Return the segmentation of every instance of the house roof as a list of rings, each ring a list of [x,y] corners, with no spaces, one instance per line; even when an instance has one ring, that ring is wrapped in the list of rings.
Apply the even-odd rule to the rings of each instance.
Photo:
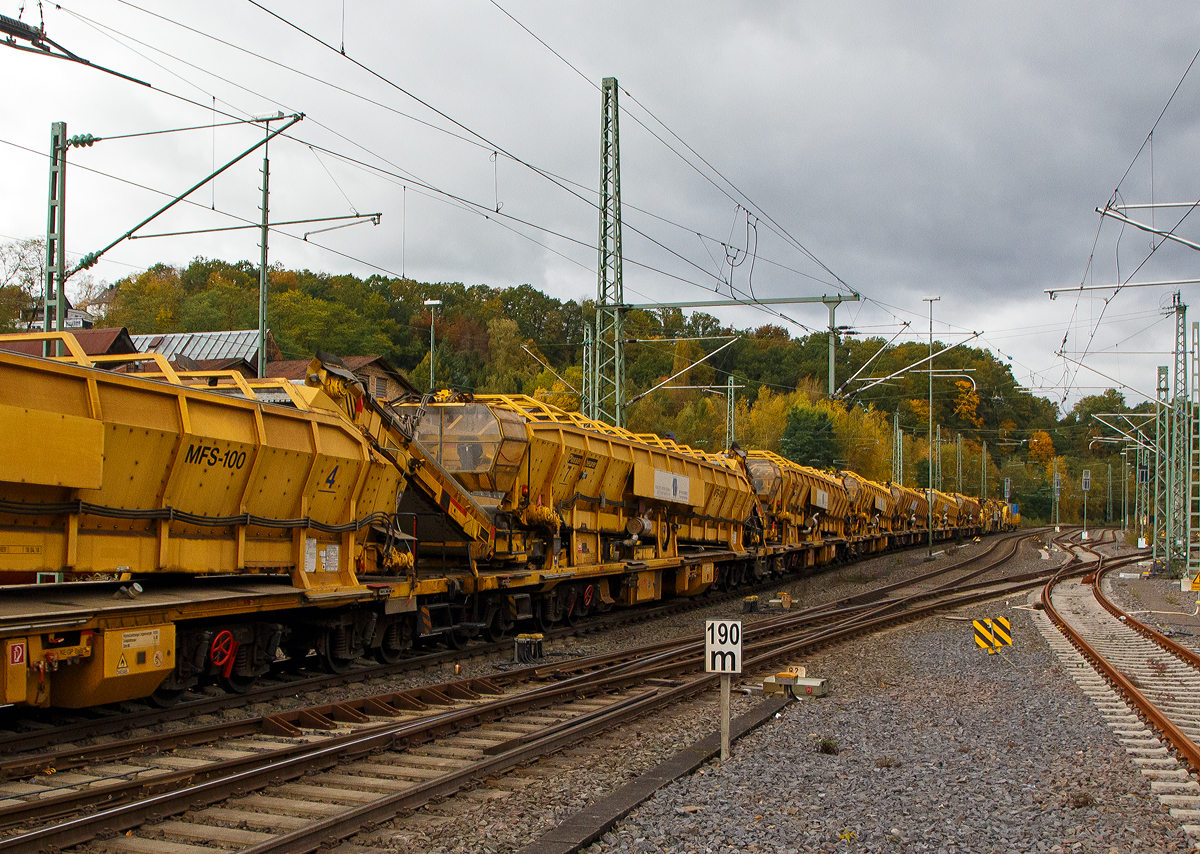
[[[258,330],[245,330],[136,335],[131,337],[140,352],[158,352],[170,359],[182,355],[195,360],[242,358],[251,364],[257,364]],[[280,351],[269,330],[267,336],[267,358],[280,356]]]
[[[369,366],[373,366],[394,378],[405,390],[413,392],[419,391],[384,357],[379,355],[368,355],[366,356],[345,356],[340,359],[350,371],[356,373]],[[266,376],[303,382],[306,378],[307,370],[311,360],[282,360],[269,362],[266,367]]]
[[[95,329],[78,329],[70,330],[86,354],[90,356],[110,354],[133,354],[140,352],[125,327],[110,327]],[[0,349],[36,356],[43,355],[42,341],[6,341],[0,343]]]
[[[179,371],[224,371],[235,370],[252,377],[257,373],[257,364],[252,364],[242,357],[229,357],[231,358],[217,359],[187,360],[182,364],[177,360],[170,360],[173,368]]]

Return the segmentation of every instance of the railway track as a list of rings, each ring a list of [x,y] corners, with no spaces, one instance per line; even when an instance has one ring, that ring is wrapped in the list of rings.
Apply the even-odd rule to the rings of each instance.
[[[281,662],[265,683],[240,694],[229,694],[212,685],[207,692],[188,693],[179,703],[164,709],[137,702],[80,711],[9,709],[9,719],[0,721],[0,756],[54,749],[59,745],[124,733],[136,728],[153,728],[164,724],[333,689],[341,689],[371,697],[371,682],[510,653],[512,640],[473,643],[462,649],[445,649],[413,655],[393,664],[374,664],[363,661],[342,674],[321,673],[315,665],[308,671],[293,662]],[[572,626],[563,625],[544,632],[549,641],[600,634],[619,627],[637,625],[775,589],[796,581],[795,577],[774,578],[697,598],[680,599],[652,608],[628,609],[592,616]],[[816,617],[820,611],[877,602],[893,590],[926,583],[956,572],[983,574],[1007,560],[1024,540],[1040,535],[1036,529],[996,535],[988,540],[983,550],[904,582],[884,585],[868,593],[835,601],[806,612]],[[919,551],[924,545],[909,547],[906,551]]]
[[[1104,592],[1112,586],[1106,574],[1145,556],[1114,560],[1101,555],[1097,546],[1084,543],[1071,547],[1085,555],[1090,572],[1080,583],[1059,580],[1048,583],[1041,597],[1046,609],[1039,626],[1063,665],[1104,716],[1132,762],[1150,779],[1152,791],[1192,838],[1200,838],[1200,784],[1196,779],[1200,764],[1200,656],[1123,611]]]
[[[506,770],[701,695],[711,687],[716,677],[699,674],[702,643],[689,639],[607,656],[595,656],[559,666],[526,668],[499,677],[428,689],[423,709],[404,708],[413,697],[374,698],[261,722],[174,735],[175,742],[149,739],[42,758],[42,764],[6,760],[10,801],[0,803],[0,852],[29,852],[84,844],[117,833],[92,849],[140,854],[187,854],[234,848],[261,854],[306,851],[488,779],[474,798],[502,798]],[[1003,555],[976,555],[957,565],[968,578],[902,595],[895,585],[872,603],[845,603],[762,619],[746,626],[746,671],[767,673],[781,661],[793,661],[814,649],[974,601],[1006,595],[1041,584],[1044,573],[984,581],[976,577],[1001,565]],[[945,568],[913,579],[919,586],[946,572]],[[26,785],[42,791],[17,791]]]

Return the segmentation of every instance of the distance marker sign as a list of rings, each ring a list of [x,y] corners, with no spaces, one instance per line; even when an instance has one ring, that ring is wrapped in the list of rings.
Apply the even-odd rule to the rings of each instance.
[[[741,673],[742,657],[742,625],[740,620],[707,620],[705,628],[705,672],[730,674]]]

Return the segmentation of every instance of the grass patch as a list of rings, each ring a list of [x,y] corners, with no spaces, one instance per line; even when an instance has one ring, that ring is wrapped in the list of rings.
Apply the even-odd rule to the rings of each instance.
[[[817,745],[819,753],[827,755],[838,755],[839,751],[838,743],[835,739],[827,738],[823,738],[818,741]]]
[[[901,764],[900,760],[890,756],[882,756],[875,759],[875,767],[881,769],[887,769],[897,767]]]

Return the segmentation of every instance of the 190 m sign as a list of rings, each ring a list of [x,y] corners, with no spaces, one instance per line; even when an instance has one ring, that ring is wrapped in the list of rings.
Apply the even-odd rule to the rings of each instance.
[[[740,620],[707,620],[705,628],[705,657],[706,673],[741,673],[742,657],[742,628]]]

